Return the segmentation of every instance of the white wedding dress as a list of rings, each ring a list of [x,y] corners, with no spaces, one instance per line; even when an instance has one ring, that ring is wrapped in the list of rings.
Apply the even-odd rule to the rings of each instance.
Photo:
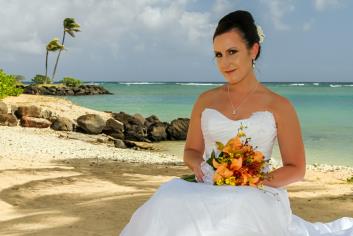
[[[256,236],[311,236],[336,235],[353,236],[353,218],[344,217],[328,223],[311,223],[293,214],[291,210],[287,192],[285,188],[273,188],[265,185],[263,190],[247,186],[215,186],[209,183],[213,172],[203,161],[202,169],[205,174],[204,183],[189,182],[179,178],[175,178],[161,185],[151,198],[135,211],[130,220],[119,236]],[[247,127],[244,131],[251,139],[250,143],[264,154],[265,158],[270,158],[277,133],[274,117],[270,111],[256,111],[249,118],[240,120],[231,120],[215,109],[207,108],[202,112],[201,123],[205,144],[204,160],[209,158],[212,149],[216,150],[215,141],[227,142],[230,138],[235,136],[240,125],[244,123]]]

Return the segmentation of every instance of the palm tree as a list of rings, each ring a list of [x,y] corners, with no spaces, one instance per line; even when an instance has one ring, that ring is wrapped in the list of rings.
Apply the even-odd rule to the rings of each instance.
[[[75,32],[80,32],[80,25],[77,23],[76,23],[74,18],[65,18],[63,24],[64,27],[63,36],[61,44],[64,45],[65,37],[67,32],[71,37],[75,37]],[[53,72],[52,79],[54,82],[54,79],[58,63],[61,52],[64,49],[60,49],[60,50],[57,57]]]
[[[59,39],[58,38],[54,38],[47,44],[46,49],[46,54],[45,71],[45,78],[49,78],[47,77],[48,65],[48,58],[49,52],[54,52],[58,50],[63,50],[64,48],[64,46],[63,45],[59,43]]]

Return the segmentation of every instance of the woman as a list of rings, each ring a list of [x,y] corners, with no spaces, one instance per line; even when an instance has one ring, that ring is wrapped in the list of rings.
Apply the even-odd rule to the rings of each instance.
[[[257,81],[253,68],[261,50],[262,33],[256,25],[250,13],[245,11],[235,11],[223,17],[219,22],[213,37],[213,44],[215,56],[219,70],[227,81],[225,85],[204,92],[197,98],[192,111],[184,152],[184,162],[194,173],[198,183],[188,182],[179,178],[175,178],[162,185],[151,198],[134,213],[128,225],[123,230],[120,236],[155,236],[176,236],[259,235],[283,236],[288,235],[353,235],[353,218],[343,218],[327,224],[317,223],[310,223],[292,214],[287,192],[283,187],[294,182],[302,180],[305,174],[305,154],[299,121],[295,109],[289,100],[271,91]],[[213,169],[205,162],[216,148],[215,141],[225,142],[234,136],[239,127],[244,124],[247,126],[246,134],[251,137],[251,144],[264,154],[265,158],[270,159],[275,139],[277,136],[281,154],[283,166],[273,171],[265,170],[270,173],[271,178],[263,181],[264,189],[247,186],[212,186]]]

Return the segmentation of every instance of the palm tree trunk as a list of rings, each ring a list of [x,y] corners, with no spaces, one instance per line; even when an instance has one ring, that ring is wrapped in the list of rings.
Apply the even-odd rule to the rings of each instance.
[[[53,83],[54,81],[54,79],[58,63],[61,52],[63,49],[60,49],[58,54],[54,68],[52,78]],[[61,43],[64,47],[65,35],[66,33],[64,28],[63,38],[62,39],[62,43]]]
[[[48,56],[49,52],[47,49],[46,54],[45,69],[45,77],[47,81],[48,64]]]

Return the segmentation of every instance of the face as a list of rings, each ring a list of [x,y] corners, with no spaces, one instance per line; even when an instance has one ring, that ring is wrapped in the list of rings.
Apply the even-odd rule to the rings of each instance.
[[[230,84],[237,83],[246,77],[249,73],[253,73],[252,63],[252,59],[256,57],[258,49],[258,44],[255,43],[251,49],[248,48],[247,45],[240,32],[236,30],[232,30],[222,34],[215,37],[213,44],[215,56],[218,68],[221,73]]]

